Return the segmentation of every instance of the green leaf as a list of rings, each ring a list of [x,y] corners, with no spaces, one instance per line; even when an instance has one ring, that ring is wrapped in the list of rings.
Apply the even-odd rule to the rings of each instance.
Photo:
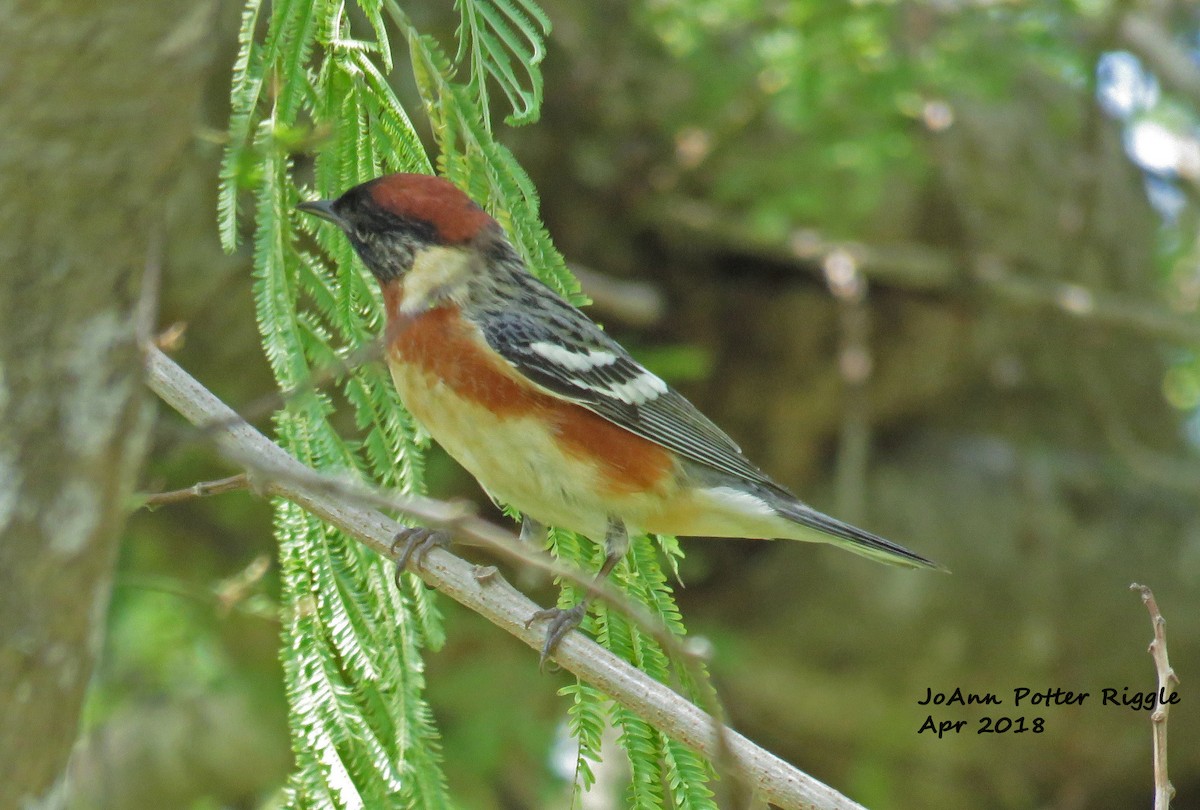
[[[338,376],[338,395],[310,390],[313,374],[357,356],[384,328],[379,290],[338,229],[294,212],[298,199],[327,198],[385,171],[431,171],[432,165],[388,75],[393,67],[384,12],[407,41],[418,92],[439,148],[437,168],[489,210],[504,226],[532,271],[578,305],[585,300],[540,220],[538,193],[526,173],[492,131],[489,86],[499,88],[509,124],[536,121],[543,93],[540,68],[549,21],[529,0],[459,0],[458,54],[451,61],[436,40],[416,30],[396,0],[357,0],[363,18],[349,16],[342,0],[276,0],[260,41],[261,0],[250,0],[244,10],[231,88],[230,139],[222,162],[219,216],[223,244],[230,250],[237,242],[237,201],[242,191],[254,191],[254,304],[266,355],[288,404],[274,419],[279,440],[296,457],[315,468],[362,476],[402,491],[422,492],[426,438],[399,400],[383,364],[367,361]],[[282,650],[296,768],[284,796],[289,807],[449,807],[438,734],[425,694],[423,650],[440,647],[445,637],[436,602],[416,577],[407,574],[395,589],[390,564],[288,503],[276,505],[285,619]],[[607,718],[613,718],[634,771],[630,800],[638,807],[712,807],[707,762],[582,683],[561,692],[572,699],[567,724],[579,744],[577,784],[584,790],[592,784]],[[613,581],[681,636],[685,631],[658,552],[673,570],[681,550],[672,538],[637,537]],[[687,673],[675,671],[661,647],[603,604],[583,624],[607,647],[665,683],[672,677],[695,692]],[[546,542],[554,555],[585,570],[596,570],[604,551],[590,540],[554,529]],[[292,150],[312,150],[311,174],[302,189],[297,169],[310,163]],[[577,603],[580,589],[563,582],[558,604]],[[353,427],[343,436],[334,425]]]
[[[228,131],[228,144],[222,159],[219,177],[218,210],[219,232],[223,248],[231,253],[237,245],[237,196],[239,189],[247,185],[244,181],[250,134],[254,126],[253,115],[261,93],[263,77],[263,63],[260,49],[254,39],[254,32],[258,23],[262,0],[247,0],[238,34],[238,53],[233,66],[231,88],[231,113]]]
[[[465,60],[470,66],[469,86],[479,110],[487,112],[490,108],[487,86],[489,77],[495,81],[504,94],[512,111],[504,120],[512,126],[534,123],[539,117],[542,98],[543,82],[539,66],[545,55],[543,36],[550,34],[550,21],[538,6],[531,2],[503,0],[457,0],[456,5],[460,12],[457,53],[453,61],[461,65]],[[485,116],[482,124],[490,133],[490,127]]]

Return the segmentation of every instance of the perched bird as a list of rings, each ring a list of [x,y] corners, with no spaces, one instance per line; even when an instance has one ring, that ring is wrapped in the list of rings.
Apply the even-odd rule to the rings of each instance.
[[[606,558],[598,576],[606,576],[627,551],[629,532],[830,542],[878,561],[915,567],[939,566],[899,545],[813,510],[751,463],[731,439],[661,378],[650,372],[584,314],[531,274],[498,222],[449,181],[423,174],[391,174],[353,187],[337,199],[301,203],[299,207],[340,227],[381,287],[386,310],[385,356],[398,392],[408,410],[496,501],[513,506],[523,514],[522,537],[544,536],[545,524],[569,529],[606,544]],[[543,659],[584,614],[586,603],[569,610],[542,611],[533,617],[550,619]]]

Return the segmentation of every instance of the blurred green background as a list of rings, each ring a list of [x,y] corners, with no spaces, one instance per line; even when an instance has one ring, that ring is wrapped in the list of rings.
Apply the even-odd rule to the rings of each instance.
[[[1149,617],[1128,584],[1152,585],[1166,615],[1171,658],[1185,685],[1169,726],[1177,807],[1200,807],[1200,722],[1188,685],[1200,670],[1200,354],[1200,254],[1196,242],[1200,20],[1189,3],[824,3],[817,0],[657,0],[587,4],[551,0],[545,107],[539,124],[502,135],[532,175],[557,246],[583,269],[593,317],[727,429],[757,463],[819,508],[883,534],[949,566],[951,576],[893,570],[823,547],[744,541],[687,540],[679,599],[690,630],[712,641],[714,675],[738,731],[872,808],[1117,808],[1151,804],[1149,713],[1099,704],[1101,688],[1154,689]],[[135,513],[126,530],[106,644],[76,762],[92,807],[255,808],[269,804],[288,772],[269,505],[251,494],[237,493]],[[444,741],[451,791],[469,808],[565,808],[570,774],[559,771],[566,676],[540,674],[531,651],[443,598],[449,643],[428,660],[429,695]],[[255,333],[248,255],[223,256],[214,229],[216,171],[240,4],[205,4],[206,89],[191,145],[163,202],[170,220],[159,323],[182,328],[176,359],[235,408],[260,399],[272,385]],[[150,493],[232,473],[163,407],[140,488]],[[486,502],[463,472],[439,454],[430,461],[431,494]],[[1060,687],[1093,694],[1083,706],[1015,708],[1012,689]],[[998,694],[1002,707],[922,707],[916,701],[953,688]],[[1046,719],[1043,733],[976,734],[982,715]],[[585,807],[618,807],[621,758],[613,755]],[[450,41],[455,17],[449,7],[412,9],[421,26]],[[523,571],[504,572],[544,604],[554,599],[550,583]],[[932,709],[933,718],[971,720],[959,735],[917,734]],[[408,93],[407,63],[400,57],[394,81]]]

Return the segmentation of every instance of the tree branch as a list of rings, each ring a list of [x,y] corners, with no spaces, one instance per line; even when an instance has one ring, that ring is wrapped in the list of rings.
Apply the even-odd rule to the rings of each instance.
[[[862,807],[730,729],[719,735],[710,716],[679,695],[575,631],[561,641],[554,660],[663,732],[715,760],[721,759],[721,739],[724,735],[730,759],[763,797],[784,810],[858,810]],[[379,511],[357,505],[336,491],[339,480],[310,470],[256,430],[159,350],[147,347],[147,377],[150,388],[191,423],[202,427],[218,423],[222,428],[209,432],[224,456],[245,468],[267,494],[284,497],[357,539],[381,555],[394,559],[390,546],[397,531],[403,528]],[[428,583],[538,651],[543,644],[543,631],[525,626],[525,620],[540,608],[500,577],[437,547],[422,558],[419,575]],[[412,496],[403,497],[403,511],[422,522],[451,528],[455,533],[489,546],[508,538],[509,533],[450,504]]]
[[[1156,300],[1130,298],[1128,294],[1054,280],[1051,273],[1034,268],[1025,273],[1011,270],[1005,257],[982,255],[973,269],[967,269],[951,251],[915,242],[873,245],[832,240],[811,229],[797,229],[787,241],[766,238],[711,205],[681,197],[664,203],[662,213],[643,214],[643,219],[668,237],[687,244],[702,244],[766,259],[814,275],[822,272],[827,259],[842,251],[864,277],[874,282],[912,291],[981,289],[1003,303],[1028,309],[1044,310],[1099,325],[1132,331],[1154,338],[1190,346],[1200,341],[1200,327],[1193,315],[1173,312]]]
[[[687,245],[704,245],[720,250],[735,251],[799,269],[816,275],[822,272],[824,259],[836,251],[845,251],[853,261],[857,269],[871,280],[905,289],[934,290],[950,288],[963,283],[963,273],[956,258],[948,251],[916,243],[900,243],[874,246],[828,239],[814,229],[796,229],[785,241],[766,237],[715,206],[686,196],[662,200],[652,211],[640,211],[640,218],[668,238]]]
[[[216,495],[249,488],[249,480],[247,474],[243,473],[214,481],[203,481],[186,488],[164,492],[150,493],[143,496],[143,506],[152,509],[164,505]]]
[[[1167,747],[1167,722],[1171,696],[1175,693],[1179,679],[1169,664],[1165,635],[1165,622],[1151,590],[1148,586],[1132,583],[1129,589],[1138,591],[1151,616],[1155,636],[1148,647],[1155,663],[1158,676],[1158,703],[1151,716],[1153,732],[1153,762],[1155,786],[1154,810],[1169,810],[1170,802],[1175,793],[1168,776]]]
[[[1200,341],[1200,325],[1193,316],[1172,312],[1157,302],[1136,299],[1123,294],[1101,290],[1078,284],[1045,279],[1011,271],[999,259],[984,257],[975,273],[976,279],[984,288],[1012,305],[1055,312],[1103,326],[1130,330],[1150,337],[1184,345],[1193,345]]]

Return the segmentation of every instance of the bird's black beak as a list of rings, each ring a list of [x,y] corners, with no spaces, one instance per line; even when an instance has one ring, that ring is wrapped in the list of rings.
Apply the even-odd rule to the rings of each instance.
[[[333,209],[334,200],[317,200],[298,203],[297,210],[309,213],[332,222],[340,227],[344,227],[345,222]]]

